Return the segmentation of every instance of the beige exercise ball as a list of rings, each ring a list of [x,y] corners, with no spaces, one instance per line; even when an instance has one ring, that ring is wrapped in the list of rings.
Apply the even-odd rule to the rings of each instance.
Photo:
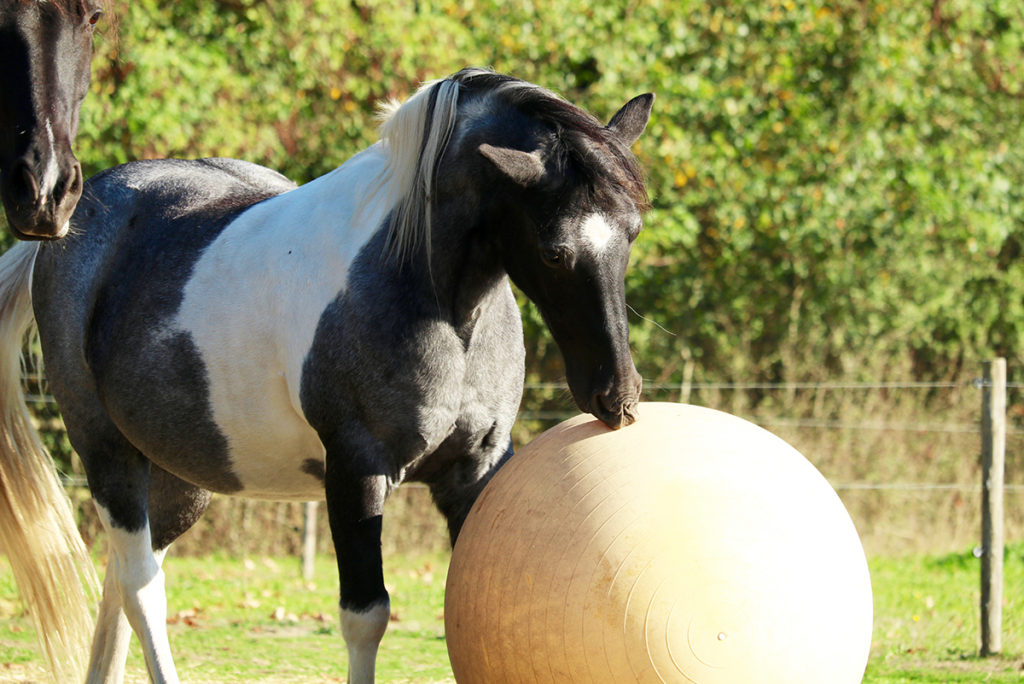
[[[866,557],[851,518],[829,483],[798,451],[771,433],[747,421],[719,411],[681,404],[643,403],[636,424],[614,432],[589,416],[576,417],[547,431],[513,456],[485,489],[469,515],[453,552],[446,588],[445,619],[448,649],[455,678],[460,684],[682,682],[705,684],[854,684],[862,681],[872,634],[872,594]]]

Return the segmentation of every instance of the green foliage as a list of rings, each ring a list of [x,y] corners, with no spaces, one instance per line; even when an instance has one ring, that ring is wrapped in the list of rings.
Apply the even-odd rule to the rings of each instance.
[[[81,156],[93,170],[133,158],[173,156],[234,156],[269,165],[302,182],[329,171],[374,139],[375,106],[385,99],[408,95],[417,82],[458,69],[457,59],[464,29],[447,14],[418,13],[404,3],[335,3],[324,0],[286,3],[229,2],[207,3],[114,2],[117,22],[98,43],[92,96],[83,114]],[[405,41],[423,47],[415,52],[403,49]],[[435,39],[438,35],[451,37],[446,43]]]
[[[160,156],[233,156],[261,162],[303,182],[326,172],[374,140],[375,108],[385,99],[408,96],[423,79],[440,77],[469,64],[490,65],[551,88],[607,119],[631,95],[650,90],[659,95],[651,125],[636,150],[648,171],[653,202],[628,281],[637,365],[648,380],[676,383],[687,373],[695,380],[813,380],[825,377],[876,378],[886,372],[925,379],[950,377],[979,358],[1001,353],[1019,365],[1024,332],[1021,253],[1024,249],[1024,149],[1020,145],[1024,115],[1024,14],[1018,1],[892,0],[693,2],[689,0],[505,2],[497,0],[378,0],[289,2],[110,0],[109,22],[97,42],[92,91],[84,107],[78,150],[89,173],[129,159]],[[526,309],[531,379],[557,380],[562,364],[536,313]]]
[[[663,378],[691,356],[713,378],[777,380],[818,379],[824,376],[869,377],[883,364],[909,367],[922,377],[952,377],[964,360],[995,353],[1017,357],[1022,312],[1012,283],[1020,282],[1019,241],[1024,222],[1020,185],[1024,164],[1019,148],[1023,78],[1009,66],[1023,55],[1019,32],[1010,36],[1002,24],[1023,19],[1018,8],[935,2],[934,11],[922,3],[773,3],[715,4],[679,14],[676,25],[663,24],[656,44],[664,54],[648,73],[664,76],[654,88],[666,94],[644,150],[656,150],[650,164],[657,208],[648,222],[652,229],[632,276],[634,299],[680,337],[674,340],[645,325],[636,345],[664,363]]]

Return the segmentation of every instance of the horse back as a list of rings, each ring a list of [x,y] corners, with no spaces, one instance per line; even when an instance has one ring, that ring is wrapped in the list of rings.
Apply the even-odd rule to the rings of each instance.
[[[236,215],[259,202],[296,186],[276,172],[249,163],[226,159],[160,160],[133,162],[103,172],[87,180],[81,202],[72,219],[72,234],[65,242],[41,245],[33,280],[35,311],[40,330],[63,330],[68,342],[89,350],[89,355],[101,363],[108,350],[104,338],[114,333],[103,326],[118,319],[125,308],[150,311],[150,321],[173,316],[177,296],[200,253]]]

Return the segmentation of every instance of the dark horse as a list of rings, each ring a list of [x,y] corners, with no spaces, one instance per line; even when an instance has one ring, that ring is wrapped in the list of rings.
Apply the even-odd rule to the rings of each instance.
[[[102,14],[98,0],[0,0],[0,193],[11,230],[20,239],[56,239],[66,234],[70,219],[82,192],[82,169],[71,148],[78,127],[80,106],[88,90],[94,26]]]
[[[467,70],[426,86],[401,106],[392,106],[377,143],[327,175],[299,188],[268,169],[229,159],[129,163],[89,179],[70,237],[55,244],[17,245],[0,261],[0,320],[21,318],[1,340],[10,375],[17,371],[16,353],[29,322],[28,286],[50,382],[110,538],[111,552],[90,665],[90,679],[100,681],[122,669],[131,627],[139,637],[154,681],[176,681],[166,634],[162,551],[201,516],[212,492],[277,499],[326,499],[340,577],[341,628],[349,651],[349,682],[372,682],[377,649],[390,617],[380,549],[383,507],[390,492],[404,480],[426,483],[454,538],[484,484],[512,452],[510,432],[521,399],[525,356],[520,316],[508,277],[538,306],[563,354],[569,387],[578,406],[615,428],[633,423],[641,384],[629,351],[623,276],[647,198],[640,170],[629,150],[648,122],[653,95],[637,96],[606,125],[540,87],[484,70]]]

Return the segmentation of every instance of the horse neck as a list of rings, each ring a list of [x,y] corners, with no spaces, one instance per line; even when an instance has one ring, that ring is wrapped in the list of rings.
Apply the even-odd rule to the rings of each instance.
[[[505,272],[498,253],[483,236],[481,198],[468,195],[442,197],[426,210],[432,212],[432,226],[428,241],[405,253],[395,252],[390,221],[395,220],[394,206],[389,206],[391,198],[380,183],[386,177],[388,159],[386,147],[377,144],[358,154],[333,172],[294,191],[296,201],[311,212],[313,206],[324,216],[348,216],[346,233],[372,250],[379,250],[378,263],[374,266],[385,279],[403,288],[406,297],[418,300],[417,308],[425,315],[446,320],[458,330],[471,329],[477,309],[499,293],[504,283]],[[308,223],[316,226],[319,222],[311,219]],[[376,233],[376,238],[370,238],[368,232]],[[361,238],[354,234],[366,232]]]
[[[428,292],[440,317],[450,322],[456,330],[471,331],[479,310],[495,297],[501,296],[506,287],[506,274],[498,254],[491,241],[485,239],[479,227],[480,220],[474,209],[474,202],[464,199],[450,203],[435,214],[428,259],[426,251],[412,260],[414,273],[424,292]]]

